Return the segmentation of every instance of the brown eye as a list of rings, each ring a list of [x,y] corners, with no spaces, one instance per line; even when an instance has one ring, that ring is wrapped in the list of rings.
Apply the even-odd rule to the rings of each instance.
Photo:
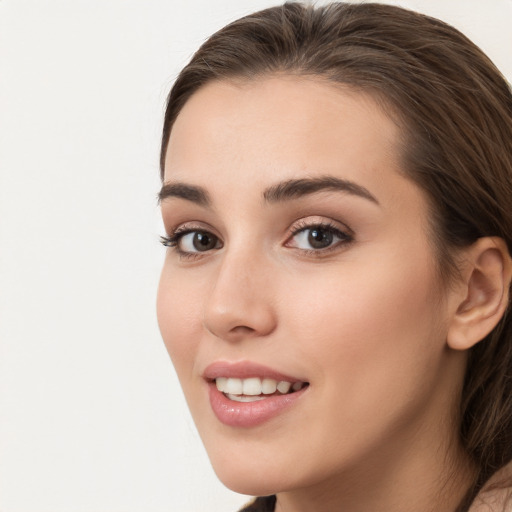
[[[321,228],[316,228],[308,230],[308,242],[311,247],[315,249],[320,249],[325,248],[331,245],[334,237],[332,232]]]
[[[181,252],[190,253],[204,252],[221,247],[220,240],[214,234],[204,231],[190,231],[190,232],[182,234],[177,241],[178,248]]]
[[[215,248],[218,240],[214,235],[208,233],[202,232],[192,232],[193,237],[192,244],[194,248],[198,251],[207,251]]]
[[[321,251],[336,247],[341,244],[351,242],[352,236],[331,225],[311,225],[297,230],[286,245],[299,249],[309,251]]]

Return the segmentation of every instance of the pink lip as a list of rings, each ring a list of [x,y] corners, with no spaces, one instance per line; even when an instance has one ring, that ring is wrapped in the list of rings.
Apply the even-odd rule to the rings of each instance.
[[[239,402],[228,399],[225,395],[217,390],[214,380],[218,377],[247,378],[251,377],[270,378],[278,381],[299,382],[305,382],[301,379],[292,377],[255,363],[247,362],[232,363],[226,362],[217,362],[208,366],[202,375],[208,382],[208,388],[210,404],[215,415],[220,422],[231,427],[237,427],[248,428],[257,426],[281,414],[298,401],[309,388],[307,386],[298,391],[283,395],[272,395],[256,402]]]

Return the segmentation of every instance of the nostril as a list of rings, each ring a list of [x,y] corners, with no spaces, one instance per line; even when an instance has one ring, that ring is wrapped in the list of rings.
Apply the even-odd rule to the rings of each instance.
[[[246,334],[250,334],[256,331],[253,328],[241,325],[242,326],[236,326],[230,330],[234,333]]]

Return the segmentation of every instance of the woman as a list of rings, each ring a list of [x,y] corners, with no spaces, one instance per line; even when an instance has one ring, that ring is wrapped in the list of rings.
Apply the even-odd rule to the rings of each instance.
[[[160,194],[168,250],[158,296],[158,321],[192,413],[218,477],[236,492],[262,496],[246,510],[307,511],[454,511],[507,509],[507,465],[512,458],[512,329],[508,312],[512,269],[512,95],[506,82],[486,56],[459,32],[441,22],[397,7],[374,4],[334,4],[317,8],[293,3],[259,12],[230,24],[206,41],[179,76],[169,96],[164,125],[161,159],[163,185]]]

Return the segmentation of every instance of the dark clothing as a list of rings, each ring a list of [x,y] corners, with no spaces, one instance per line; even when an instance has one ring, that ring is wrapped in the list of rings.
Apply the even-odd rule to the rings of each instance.
[[[251,503],[239,511],[241,512],[274,512],[276,500],[276,496],[268,496],[264,497],[258,497]]]

